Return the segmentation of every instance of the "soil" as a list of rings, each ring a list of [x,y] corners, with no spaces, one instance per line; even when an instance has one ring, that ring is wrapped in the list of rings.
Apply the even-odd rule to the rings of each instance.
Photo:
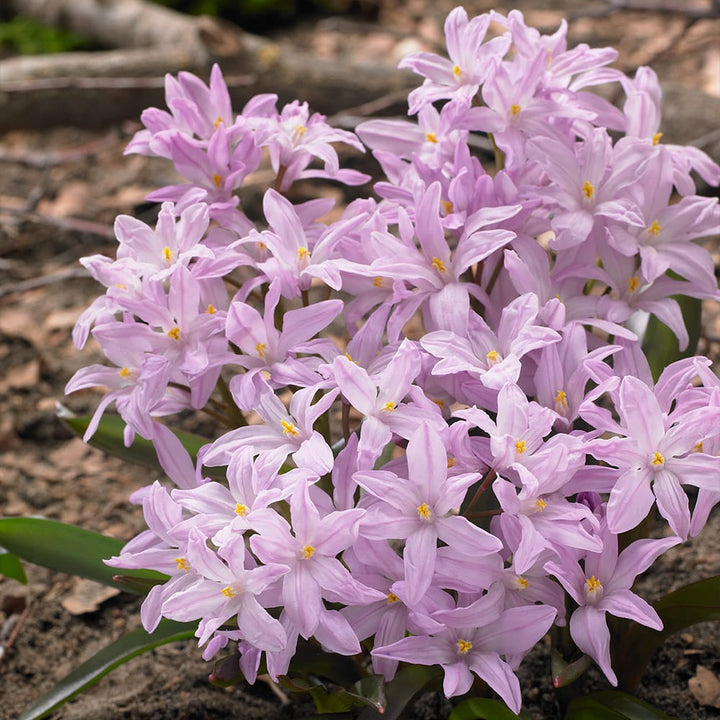
[[[139,510],[126,501],[131,492],[155,479],[152,473],[110,458],[80,442],[56,417],[56,402],[83,414],[95,408],[101,393],[89,391],[64,398],[63,387],[77,368],[102,360],[96,344],[79,353],[70,341],[74,321],[100,290],[77,263],[81,256],[97,253],[114,254],[112,223],[116,215],[127,212],[151,223],[158,210],[143,200],[150,189],[177,181],[171,168],[162,161],[121,154],[137,124],[124,122],[97,133],[64,127],[43,132],[17,131],[0,137],[0,513],[6,516],[34,514],[69,522],[127,540],[145,527]],[[571,15],[570,41],[615,46],[622,52],[617,65],[628,72],[641,64],[652,64],[664,84],[667,141],[698,144],[720,161],[720,136],[716,128],[720,109],[720,18],[692,19],[691,11],[711,4],[687,2],[685,12],[609,11],[609,3],[587,2],[581,11],[571,1],[517,2],[512,6],[525,9],[527,23],[554,29],[562,17]],[[139,626],[139,600],[122,593],[109,597],[104,587],[29,565],[27,585],[0,578],[0,720],[11,720],[78,664],[127,631]],[[305,700],[293,698],[289,705],[266,683],[221,689],[207,683],[208,667],[191,641],[159,648],[123,666],[54,715],[65,720],[200,720],[240,718],[270,720],[313,716],[313,706]],[[454,3],[419,0],[378,3],[377,20],[357,20],[349,15],[285,30],[281,41],[311,48],[321,56],[382,58],[392,66],[402,54],[419,48],[437,50],[442,44],[442,20]],[[711,700],[698,701],[688,684],[702,666],[716,677],[720,670],[720,624],[700,624],[668,640],[645,673],[639,695],[677,719],[704,720],[720,717]],[[641,581],[643,595],[651,600],[685,583],[720,573],[720,513],[715,513],[701,537],[664,555]],[[557,718],[550,681],[548,651],[541,644],[520,669],[526,711],[536,720]],[[699,352],[720,361],[720,326],[717,307],[707,307]],[[417,718],[446,719],[452,706],[437,695],[423,696],[413,711]],[[465,3],[470,14],[489,10],[489,3]],[[603,681],[591,671],[590,682],[601,688]],[[189,428],[197,418],[184,419]]]

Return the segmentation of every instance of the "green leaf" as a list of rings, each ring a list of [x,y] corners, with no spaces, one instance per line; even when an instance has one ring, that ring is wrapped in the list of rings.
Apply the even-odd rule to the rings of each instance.
[[[655,652],[669,636],[699,622],[720,620],[720,576],[715,576],[685,586],[661,598],[654,606],[663,623],[663,628],[660,632],[633,622],[623,634],[614,653],[613,666],[618,677],[620,688],[634,690],[639,683],[643,670]]]
[[[23,713],[18,720],[40,720],[62,705],[88,688],[112,670],[136,656],[164,644],[193,638],[197,624],[177,622],[163,619],[157,629],[151,635],[140,628],[133,631],[109,645],[73,671]]]
[[[137,593],[142,592],[135,583],[125,583],[117,577],[119,571],[104,564],[103,560],[120,554],[124,543],[117,539],[81,528],[45,518],[25,517],[0,518],[0,545],[19,558],[54,570],[80,576],[103,584]],[[150,580],[155,584],[166,580],[167,576],[155,571],[122,569],[122,575]]]
[[[642,342],[642,348],[648,360],[655,382],[663,370],[670,364],[682,358],[691,356],[695,353],[701,330],[701,303],[700,299],[683,296],[673,296],[673,300],[678,303],[689,335],[689,345],[683,352],[679,350],[678,342],[674,332],[653,315],[650,316]]]
[[[602,691],[583,697],[574,699],[569,706],[564,720],[673,720],[671,717],[650,705],[630,695],[617,691]]]
[[[124,436],[125,422],[118,415],[104,414],[100,421],[97,430],[89,440],[89,444],[111,455],[132,463],[153,469],[162,471],[154,446],[151,442],[137,435],[129,448],[124,445]],[[190,455],[193,461],[196,461],[198,452],[202,446],[210,443],[209,439],[196,435],[177,431],[173,431]],[[60,414],[61,419],[75,432],[82,438],[91,420],[91,416],[77,416],[63,408]]]
[[[4,548],[0,546],[0,575],[16,580],[27,585],[27,578],[21,562],[19,558]]]
[[[460,703],[451,713],[448,720],[517,720],[518,718],[529,720],[529,716],[521,712],[518,716],[513,712],[503,703],[494,699],[480,698],[470,698]]]
[[[373,707],[365,707],[358,716],[358,720],[397,720],[405,711],[411,701],[434,680],[438,679],[440,670],[437,666],[408,665],[399,670],[392,681],[386,684],[384,689],[386,698],[385,711],[381,713]]]

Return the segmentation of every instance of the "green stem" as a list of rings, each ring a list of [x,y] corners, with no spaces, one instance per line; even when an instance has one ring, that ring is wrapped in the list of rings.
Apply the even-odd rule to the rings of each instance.
[[[226,408],[230,422],[228,424],[232,427],[243,427],[247,425],[247,421],[242,412],[237,406],[227,384],[223,378],[219,376],[216,387],[225,401]]]

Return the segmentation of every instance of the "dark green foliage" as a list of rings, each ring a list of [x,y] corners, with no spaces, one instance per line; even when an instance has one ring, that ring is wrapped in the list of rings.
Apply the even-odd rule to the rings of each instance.
[[[7,22],[0,22],[0,50],[18,54],[36,54],[57,53],[75,50],[84,50],[95,49],[92,41],[79,34],[44,25],[33,19],[17,15]]]

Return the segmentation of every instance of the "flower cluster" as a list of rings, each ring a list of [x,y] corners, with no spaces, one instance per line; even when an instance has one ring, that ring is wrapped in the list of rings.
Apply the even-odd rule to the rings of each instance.
[[[162,618],[198,622],[197,636],[207,659],[230,643],[238,643],[242,674],[253,683],[262,660],[273,679],[288,673],[299,638],[313,639],[328,652],[351,655],[370,639],[372,668],[389,681],[401,662],[442,665],[447,696],[466,693],[477,674],[516,712],[522,699],[515,671],[525,654],[553,625],[562,626],[614,684],[607,614],[660,628],[658,614],[630,588],[662,552],[699,532],[720,496],[720,383],[703,357],[677,361],[654,381],[641,345],[643,322],[652,314],[673,331],[682,350],[690,342],[676,295],[720,300],[711,254],[695,240],[719,231],[718,202],[695,194],[692,170],[710,184],[720,183],[720,168],[699,150],[661,143],[658,78],[644,67],[632,79],[609,67],[616,52],[566,44],[566,26],[548,37],[525,25],[519,11],[470,18],[458,7],[445,21],[449,59],[421,52],[401,62],[425,79],[409,98],[410,120],[376,119],[358,126],[357,135],[332,128],[297,101],[277,111],[275,96],[257,96],[236,115],[217,66],[207,86],[189,73],[166,79],[167,111],[149,109],[127,151],[168,158],[188,182],[156,190],[149,198],[163,202],[155,229],[125,215],[117,218],[118,258],[89,257],[83,263],[108,290],[85,312],[74,332],[78,346],[92,333],[113,365],[80,369],[68,388],[109,387],[87,432],[91,437],[105,408],[114,401],[131,444],[135,433],[152,441],[174,488],[156,483],[137,494],[149,526],[109,563],[116,568],[152,568],[169,576],[151,590],[141,609],[145,629],[152,630]],[[328,221],[332,200],[291,203],[287,191],[303,177],[361,185],[368,177],[340,166],[334,142],[372,150],[387,178],[374,186],[378,199],[357,199]],[[208,409],[231,427],[192,458],[162,418],[187,408]],[[263,222],[255,223],[240,209],[243,183],[265,156],[277,177],[263,197]],[[665,539],[641,539],[619,549],[618,535],[639,526],[655,505],[671,529]],[[481,133],[491,138],[498,166],[489,172],[471,150]],[[587,88],[619,82],[626,102],[618,109]],[[685,486],[699,488],[692,506]],[[329,338],[346,333],[347,346]]]

